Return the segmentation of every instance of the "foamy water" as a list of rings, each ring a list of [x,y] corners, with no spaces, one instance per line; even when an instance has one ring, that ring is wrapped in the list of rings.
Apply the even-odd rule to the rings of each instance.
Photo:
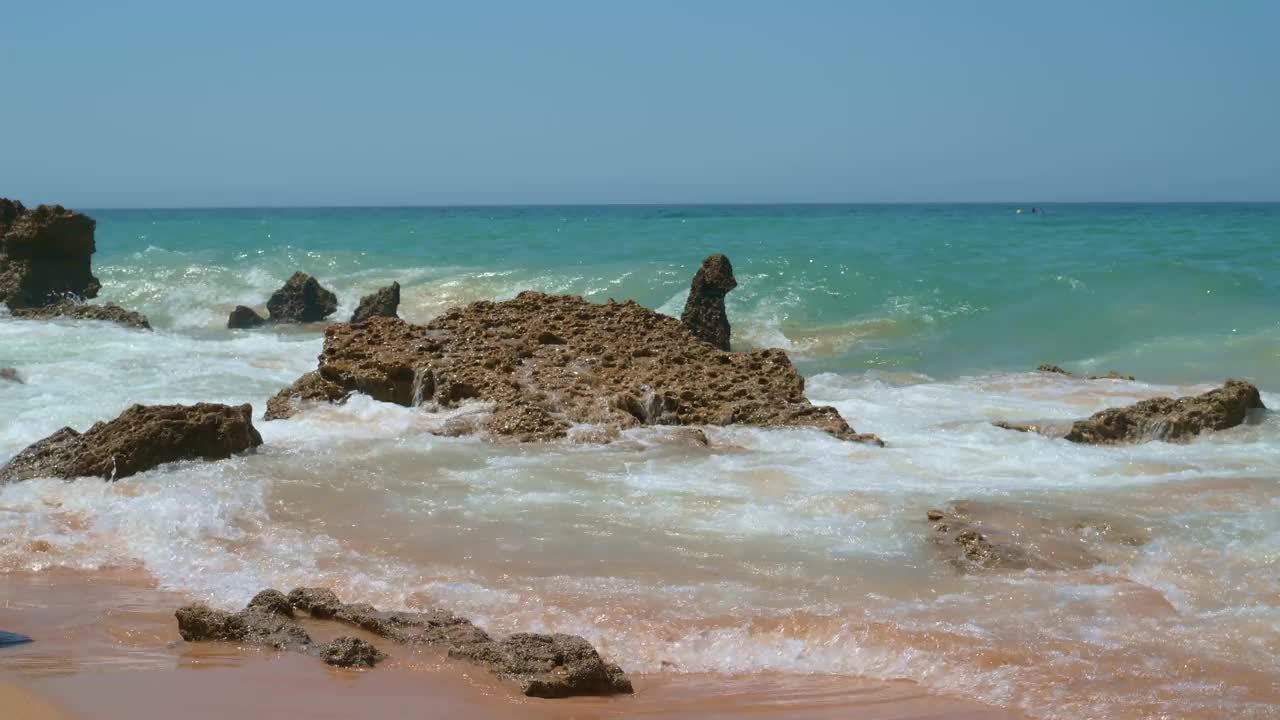
[[[119,482],[38,480],[0,487],[0,571],[139,566],[170,588],[231,609],[267,586],[332,585],[346,598],[396,608],[444,605],[498,631],[553,630],[582,633],[630,670],[657,673],[813,673],[916,680],[930,688],[1049,718],[1276,718],[1280,710],[1280,422],[1274,413],[1189,444],[1097,448],[996,429],[991,420],[1063,422],[1154,395],[1199,393],[1217,383],[1214,361],[1248,369],[1276,363],[1275,327],[1257,325],[1116,341],[1061,360],[1085,372],[1115,369],[1193,384],[1076,380],[1020,371],[963,369],[978,363],[1001,369],[999,346],[953,359],[952,372],[925,374],[938,360],[912,367],[923,342],[954,336],[999,307],[941,292],[888,293],[843,316],[813,310],[841,272],[806,273],[795,260],[743,263],[730,309],[739,346],[784,346],[806,371],[811,400],[835,405],[855,428],[885,437],[887,449],[842,443],[817,432],[708,427],[711,449],[690,445],[664,429],[635,430],[613,445],[499,445],[432,434],[447,418],[357,397],[344,406],[316,408],[288,421],[258,423],[266,444],[254,454],[223,462],[174,464]],[[83,430],[137,402],[250,402],[260,413],[268,396],[314,366],[322,335],[314,327],[231,333],[221,328],[232,305],[260,303],[294,266],[308,267],[339,293],[344,316],[361,294],[397,278],[405,287],[402,315],[421,322],[453,304],[511,296],[525,288],[582,293],[594,300],[642,296],[666,313],[678,314],[693,264],[588,262],[556,268],[394,263],[340,247],[238,249],[236,257],[163,242],[108,256],[100,266],[105,298],[149,312],[158,331],[142,333],[90,322],[25,323],[0,317],[0,366],[17,366],[26,384],[0,384],[0,461],[65,424]],[[1087,570],[959,575],[934,553],[924,512],[952,501],[981,501],[1001,512],[1029,512],[1073,529],[1102,564]],[[1068,293],[1096,292],[1097,278],[1081,272],[1047,280]],[[1268,407],[1280,407],[1276,374],[1258,378]],[[1146,542],[1117,542],[1104,525]]]

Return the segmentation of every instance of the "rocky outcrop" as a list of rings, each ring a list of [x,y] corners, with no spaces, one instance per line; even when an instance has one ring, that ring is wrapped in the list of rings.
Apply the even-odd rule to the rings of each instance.
[[[252,424],[252,409],[248,404],[237,407],[203,403],[189,406],[180,405],[132,406],[114,420],[98,423],[83,434],[66,427],[24,449],[0,470],[0,483],[43,477],[71,478],[93,476],[111,480],[121,479],[166,463],[191,459],[220,460],[261,445],[263,440]]]
[[[695,276],[680,320],[695,337],[723,351],[730,351],[730,326],[725,305],[725,296],[737,286],[729,259],[725,255],[718,254],[707,257]]]
[[[23,385],[24,381],[21,376],[15,368],[9,368],[0,368],[0,381],[14,382]]]
[[[358,306],[351,318],[350,322],[355,323],[362,322],[372,317],[398,317],[397,313],[400,302],[400,286],[398,282],[393,282],[392,284],[379,290],[372,294],[362,297]]]
[[[1074,423],[1065,438],[1071,442],[1093,444],[1124,444],[1159,440],[1169,442],[1185,442],[1204,432],[1229,429],[1244,422],[1251,411],[1265,408],[1258,389],[1247,381],[1229,380],[1221,387],[1197,396],[1179,398],[1159,397],[1143,401],[1127,407],[1107,409]]]
[[[63,318],[112,322],[132,329],[151,330],[151,326],[147,318],[143,314],[125,309],[113,304],[95,305],[66,300],[57,303],[40,307],[34,307],[12,310],[12,317],[25,319],[48,320]]]
[[[40,307],[69,298],[79,300],[95,297],[100,289],[100,283],[91,273],[91,256],[96,250],[94,235],[96,223],[92,218],[59,206],[42,205],[29,210],[19,202],[0,199],[0,299],[11,309]]]
[[[266,319],[259,315],[254,309],[241,305],[237,305],[228,316],[227,329],[249,329],[258,327],[266,323]]]
[[[1134,381],[1135,377],[1131,375],[1127,375],[1114,371],[1110,371],[1104,375],[1097,375],[1083,376],[1072,373],[1058,366],[1051,364],[1041,364],[1036,371],[1055,374],[1078,379],[1097,380],[1121,380]]]
[[[281,288],[268,299],[267,306],[270,321],[274,323],[298,323],[317,322],[325,319],[337,310],[338,302],[334,293],[322,287],[315,278],[302,272],[295,272]]]
[[[681,322],[631,303],[592,304],[579,297],[526,292],[506,302],[480,302],[450,311],[423,326],[378,316],[360,324],[336,324],[328,327],[318,369],[279,393],[268,406],[270,417],[286,417],[304,400],[332,401],[354,391],[401,405],[449,408],[471,399],[495,404],[488,430],[493,435],[529,439],[563,438],[571,424],[584,423],[627,428],[643,425],[744,425],[817,428],[842,439],[881,444],[875,436],[855,433],[834,408],[814,406],[804,396],[804,380],[781,349],[725,353],[692,337]]]
[[[242,642],[315,655],[332,665],[370,668],[387,656],[378,647],[357,638],[342,637],[323,645],[316,645],[296,621],[295,610],[304,612],[314,620],[339,622],[402,645],[434,645],[446,650],[451,658],[466,660],[518,684],[523,693],[532,697],[557,698],[585,695],[631,694],[631,682],[619,666],[605,662],[594,648],[581,637],[559,634],[549,635],[520,633],[498,641],[465,619],[439,609],[422,612],[384,612],[366,604],[345,604],[327,588],[296,588],[286,596],[275,590],[260,591],[243,611],[229,613],[194,604],[175,611],[181,636],[187,641],[223,641]]]

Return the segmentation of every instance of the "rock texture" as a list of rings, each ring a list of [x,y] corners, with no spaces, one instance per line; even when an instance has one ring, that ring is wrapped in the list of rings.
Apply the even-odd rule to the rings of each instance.
[[[0,368],[0,380],[21,384],[25,383],[21,376],[15,368],[9,368]]]
[[[725,255],[718,254],[707,257],[693,279],[690,292],[680,320],[695,337],[723,351],[729,351],[731,329],[725,306],[725,296],[737,286],[730,261]]]
[[[219,460],[261,445],[262,439],[252,423],[252,409],[248,404],[237,407],[203,403],[189,406],[180,405],[132,406],[114,420],[98,423],[83,434],[66,427],[24,449],[0,470],[0,483],[43,477],[69,478],[95,476],[112,480],[124,478],[169,462],[192,459]]]
[[[506,302],[480,302],[450,311],[424,326],[379,316],[358,324],[338,324],[328,327],[318,369],[283,390],[268,405],[268,418],[287,417],[304,400],[333,401],[355,391],[382,401],[411,406],[426,404],[448,409],[470,399],[491,402],[496,407],[486,429],[491,434],[530,441],[563,438],[573,422],[627,428],[642,425],[717,425],[744,424],[771,427],[814,427],[842,439],[882,444],[875,436],[855,433],[833,407],[813,406],[804,396],[804,380],[781,349],[725,353],[692,337],[680,322],[632,303],[591,304],[579,297],[526,292]]]
[[[46,320],[61,318],[67,318],[81,320],[93,320],[117,323],[126,327],[142,330],[152,330],[151,326],[147,318],[143,314],[125,309],[113,304],[94,305],[68,300],[64,300],[57,303],[40,307],[32,307],[13,310],[11,315],[16,318]]]
[[[315,278],[302,272],[295,272],[281,288],[268,299],[267,306],[270,321],[274,323],[301,323],[321,321],[336,311],[338,302],[334,293],[322,287]]]
[[[379,290],[372,294],[362,297],[359,304],[350,321],[352,323],[362,322],[372,317],[398,317],[397,313],[400,302],[400,286],[398,282],[393,282],[392,284]]]
[[[1105,379],[1134,381],[1135,377],[1131,375],[1127,375],[1114,371],[1110,371],[1104,375],[1099,375],[1083,376],[1072,373],[1058,366],[1051,364],[1041,364],[1036,371],[1062,375],[1078,379],[1101,380]]]
[[[1228,429],[1244,423],[1250,411],[1265,408],[1257,388],[1248,382],[1229,379],[1222,387],[1197,396],[1178,398],[1161,397],[1143,401],[1127,407],[1103,410],[1086,419],[1075,422],[1065,438],[1072,442],[1094,444],[1123,444],[1158,440],[1170,442],[1186,442],[1203,432]]]
[[[239,305],[234,308],[229,315],[227,325],[227,329],[249,329],[261,326],[266,323],[266,319],[262,317],[253,309],[247,306]]]
[[[18,202],[0,198],[0,299],[11,309],[38,307],[54,303],[67,298],[82,300],[96,296],[101,285],[91,272],[91,256],[96,250],[94,235],[96,223],[92,218],[59,206],[42,205],[34,209],[28,209]]]

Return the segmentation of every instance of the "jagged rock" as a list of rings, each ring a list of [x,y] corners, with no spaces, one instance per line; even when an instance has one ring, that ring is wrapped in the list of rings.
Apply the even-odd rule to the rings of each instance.
[[[192,459],[219,460],[261,445],[263,440],[252,424],[252,407],[246,404],[236,407],[218,404],[201,403],[194,405],[134,405],[113,420],[96,424],[84,434],[65,427],[26,448],[0,469],[0,483],[43,477],[69,478],[95,476],[107,479],[120,479],[171,462]]]
[[[344,402],[351,393],[338,384],[326,380],[315,370],[302,376],[290,386],[268,400],[264,419],[268,420],[288,418],[296,414],[301,404],[310,401],[321,401],[338,404]]]
[[[59,318],[68,318],[80,320],[92,320],[116,323],[133,329],[148,330],[152,329],[147,318],[143,314],[125,309],[113,304],[97,305],[66,300],[45,306],[15,309],[11,313],[14,318],[48,320]]]
[[[372,294],[362,297],[358,306],[351,318],[350,322],[355,323],[364,321],[371,317],[397,317],[397,312],[400,301],[400,286],[398,282],[393,282],[392,284],[379,290]]]
[[[334,293],[322,287],[315,278],[302,272],[295,272],[281,288],[273,294],[266,303],[270,321],[274,323],[301,323],[321,321],[337,310],[338,302]]]
[[[1051,364],[1042,364],[1036,370],[1042,372],[1056,374],[1078,379],[1099,380],[1105,379],[1134,381],[1135,377],[1131,375],[1125,375],[1115,371],[1110,371],[1104,375],[1097,375],[1083,376],[1072,373],[1058,366]]]
[[[725,296],[737,286],[730,261],[724,254],[714,254],[705,259],[693,279],[690,292],[680,320],[694,336],[723,351],[730,351],[730,326],[725,305]]]
[[[293,606],[282,592],[272,589],[268,589],[259,592],[249,601],[247,608],[261,608],[266,611],[288,618],[294,618]]]
[[[615,425],[624,428],[650,424],[695,425],[743,424],[770,427],[814,427],[842,439],[882,444],[875,436],[855,433],[834,408],[814,406],[804,396],[804,380],[781,349],[725,353],[692,337],[681,322],[631,303],[592,304],[579,297],[525,292],[508,302],[479,302],[447,312],[424,326],[378,316],[362,323],[328,326],[318,369],[282,391],[269,404],[269,417],[286,417],[297,400],[334,400],[352,392],[407,406],[426,404],[447,409],[469,399],[495,403],[494,419],[487,425],[489,432],[538,439],[562,438],[571,424]]]
[[[42,205],[34,209],[27,209],[19,202],[0,199],[0,299],[12,310],[48,305],[69,298],[80,300],[96,297],[101,285],[91,272],[91,256],[96,250],[94,235],[96,223],[92,218],[59,206]]]
[[[1086,419],[1075,422],[1065,438],[1071,442],[1094,444],[1118,444],[1150,441],[1185,442],[1205,431],[1223,430],[1242,424],[1247,418],[1250,411],[1264,408],[1258,389],[1247,381],[1229,380],[1221,387],[1197,396],[1180,398],[1158,397],[1126,407],[1103,410]]]
[[[309,634],[299,625],[286,617],[260,606],[251,606],[234,614],[210,608],[200,603],[179,608],[175,613],[180,635],[187,642],[206,641],[223,641],[240,642],[271,647],[279,650],[310,651],[313,644]]]
[[[341,667],[373,667],[388,656],[367,642],[356,638],[342,636],[320,647],[320,656],[326,664]]]
[[[1147,530],[1122,517],[1058,508],[1040,508],[1024,505],[972,501],[954,503],[947,510],[931,509],[926,515],[933,529],[929,537],[941,557],[962,573],[996,570],[1072,570],[1093,567],[1103,562],[1090,545],[1137,546],[1150,541]]]
[[[22,384],[25,382],[15,368],[0,368],[0,380]]]
[[[261,326],[266,323],[266,319],[260,316],[254,309],[241,305],[237,305],[228,316],[227,329],[249,329]]]
[[[633,692],[631,682],[619,666],[605,662],[591,644],[581,637],[561,634],[549,635],[521,633],[496,641],[469,621],[440,609],[423,612],[384,612],[365,604],[343,604],[331,590],[323,588],[296,588],[288,594],[289,602],[318,619],[333,619],[399,643],[439,645],[447,648],[450,657],[479,664],[499,676],[516,681],[526,696],[558,698],[582,695],[629,694]]]

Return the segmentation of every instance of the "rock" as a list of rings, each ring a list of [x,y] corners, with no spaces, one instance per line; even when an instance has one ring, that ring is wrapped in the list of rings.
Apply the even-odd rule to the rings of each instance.
[[[400,301],[400,287],[397,281],[379,290],[372,294],[362,297],[358,306],[351,318],[350,323],[362,322],[372,317],[397,317],[397,312]]]
[[[1169,442],[1186,442],[1203,432],[1228,429],[1244,423],[1250,411],[1264,408],[1258,389],[1246,381],[1228,380],[1222,387],[1197,396],[1180,398],[1158,397],[1126,407],[1103,410],[1086,419],[1075,422],[1065,438],[1071,442],[1093,444],[1122,444],[1159,440]]]
[[[279,591],[272,589],[268,589],[260,592],[252,598],[247,607],[252,608],[261,608],[266,611],[288,618],[294,618],[293,606],[285,595]]]
[[[237,615],[210,608],[202,604],[194,604],[179,608],[175,613],[177,619],[180,636],[188,642],[203,641],[241,641],[247,636],[247,629],[242,618]]]
[[[22,384],[25,382],[15,368],[0,368],[0,380]]]
[[[120,479],[171,462],[193,459],[218,460],[262,445],[262,438],[252,424],[252,407],[246,404],[239,407],[202,403],[189,406],[178,405],[132,406],[114,420],[98,423],[82,434],[70,428],[64,428],[26,448],[0,469],[0,483],[43,477],[69,478],[95,476],[111,480]]]
[[[1100,380],[1105,379],[1134,381],[1135,377],[1131,375],[1125,375],[1115,371],[1110,371],[1104,375],[1081,376],[1070,372],[1058,366],[1051,364],[1041,364],[1036,371],[1057,374],[1077,379]]]
[[[287,417],[298,400],[338,401],[354,391],[384,402],[450,408],[471,399],[495,404],[494,417],[485,427],[492,435],[541,440],[565,437],[571,425],[718,425],[743,424],[770,427],[813,427],[845,440],[882,444],[875,436],[855,433],[834,408],[814,406],[804,396],[804,380],[781,349],[725,353],[692,337],[681,322],[631,303],[592,304],[579,297],[525,292],[508,302],[480,302],[450,311],[423,326],[376,316],[363,323],[329,325],[318,369],[279,393],[268,405],[268,417]]]
[[[91,272],[91,256],[96,250],[94,235],[96,223],[92,218],[59,206],[42,205],[32,210],[15,201],[0,199],[0,299],[12,310],[48,305],[69,298],[79,300],[96,297],[101,285]]]
[[[338,304],[336,296],[330,291],[322,287],[315,278],[302,272],[295,272],[284,285],[271,296],[267,302],[267,307],[270,321],[274,323],[301,323],[321,321],[336,311]]]
[[[388,656],[367,642],[356,638],[343,636],[321,646],[319,655],[326,664],[341,667],[373,667]]]
[[[185,641],[220,641],[243,642],[285,650],[308,651],[312,643],[311,638],[302,627],[290,619],[262,606],[251,606],[234,614],[210,608],[200,603],[179,608],[175,613],[180,635]]]
[[[227,329],[249,329],[258,327],[266,323],[266,319],[260,316],[254,309],[242,305],[238,305],[230,312],[227,324]]]
[[[412,613],[378,611],[370,605],[341,603],[331,591],[323,588],[297,588],[287,596],[295,607],[317,618],[331,618],[399,643],[440,645],[448,648],[449,656],[482,665],[501,677],[515,680],[527,696],[555,698],[583,695],[607,695],[633,692],[630,681],[618,666],[605,663],[591,644],[578,636],[517,634],[498,642],[469,621],[442,610]]]
[[[690,292],[680,320],[694,336],[723,351],[730,351],[730,325],[725,307],[724,297],[737,286],[729,259],[725,255],[717,254],[707,257],[693,279]]]
[[[124,309],[114,304],[96,305],[67,300],[45,306],[16,309],[11,312],[14,318],[45,320],[65,318],[111,322],[134,329],[147,330],[152,329],[147,318],[140,313]]]

